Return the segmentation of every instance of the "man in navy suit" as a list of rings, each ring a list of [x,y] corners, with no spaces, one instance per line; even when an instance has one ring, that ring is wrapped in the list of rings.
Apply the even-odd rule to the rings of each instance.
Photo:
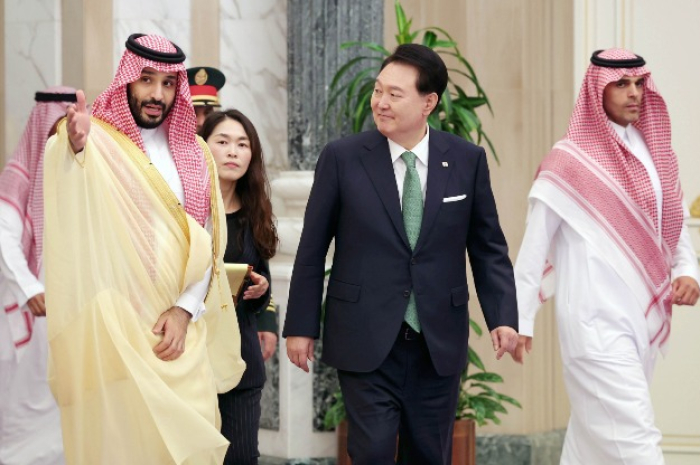
[[[327,290],[323,340],[323,361],[337,369],[349,422],[348,450],[354,465],[395,464],[397,432],[399,436],[398,464],[450,464],[452,433],[462,369],[466,363],[469,325],[466,257],[468,253],[478,295],[498,359],[507,351],[512,353],[516,346],[518,317],[512,266],[498,218],[484,150],[456,136],[428,128],[427,118],[435,109],[447,85],[448,72],[441,58],[428,47],[415,44],[400,45],[384,62],[375,84],[371,105],[377,129],[328,143],[319,158],[293,274],[284,332],[289,359],[306,372],[313,357],[314,338],[319,338],[325,259],[331,239],[335,239],[335,253]]]

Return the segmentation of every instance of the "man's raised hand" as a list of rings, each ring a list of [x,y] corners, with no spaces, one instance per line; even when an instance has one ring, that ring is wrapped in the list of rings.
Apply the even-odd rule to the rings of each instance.
[[[67,112],[67,127],[68,135],[72,150],[76,154],[80,152],[84,149],[90,129],[90,116],[87,110],[84,92],[81,89],[76,92],[77,103],[69,106]]]

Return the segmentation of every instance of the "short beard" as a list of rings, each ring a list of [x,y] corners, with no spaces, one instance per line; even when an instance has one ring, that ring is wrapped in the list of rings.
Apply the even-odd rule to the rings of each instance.
[[[137,125],[142,128],[147,129],[152,129],[156,128],[162,124],[168,116],[174,105],[166,107],[165,103],[153,99],[146,101],[139,102],[135,96],[128,94],[128,102],[131,113]],[[162,106],[163,111],[160,118],[154,120],[148,117],[143,117],[141,111],[144,105],[148,105],[149,104],[154,104]]]

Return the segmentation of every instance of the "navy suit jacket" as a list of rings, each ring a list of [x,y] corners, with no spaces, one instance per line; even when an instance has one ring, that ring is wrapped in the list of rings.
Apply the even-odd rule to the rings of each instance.
[[[484,149],[454,135],[430,129],[427,187],[421,230],[415,249],[411,250],[404,228],[398,190],[386,137],[376,130],[355,135],[329,143],[320,155],[305,215],[304,226],[292,276],[284,336],[320,337],[325,258],[331,241],[335,238],[335,252],[327,289],[322,360],[337,369],[368,373],[379,367],[393,346],[403,320],[411,290],[415,293],[418,314],[433,364],[441,376],[457,373],[466,365],[469,328],[468,320],[467,253],[469,257],[477,292],[489,330],[502,325],[517,328],[518,317],[513,273],[506,242],[499,223]],[[466,195],[463,200],[446,202],[442,199]]]

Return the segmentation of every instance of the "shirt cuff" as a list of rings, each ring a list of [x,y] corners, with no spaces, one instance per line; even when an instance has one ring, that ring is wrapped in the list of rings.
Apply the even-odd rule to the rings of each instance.
[[[534,331],[534,320],[526,319],[521,317],[519,320],[519,334],[523,336],[533,337]]]
[[[700,278],[697,273],[697,267],[678,267],[678,269],[673,269],[671,275],[671,282],[675,281],[678,277],[689,277],[695,280],[700,285]]]
[[[18,306],[22,307],[33,297],[39,294],[45,293],[45,289],[43,285],[37,280],[36,282],[30,285],[26,286],[16,293],[15,297],[17,301]]]
[[[192,315],[191,321],[195,322],[205,313],[206,309],[204,303],[197,298],[186,293],[183,293],[178,299],[174,305],[183,309]]]

